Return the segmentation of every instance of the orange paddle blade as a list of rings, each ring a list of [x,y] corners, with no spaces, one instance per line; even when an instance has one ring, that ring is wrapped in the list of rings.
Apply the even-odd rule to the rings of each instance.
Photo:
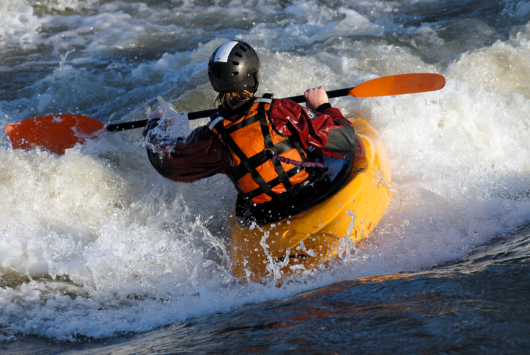
[[[92,118],[86,116],[70,114],[61,114],[38,117],[24,120],[10,124],[5,129],[6,134],[9,138],[14,149],[30,149],[39,146],[50,152],[64,155],[65,149],[73,148],[76,143],[82,143],[87,139],[95,138],[97,132],[104,128],[104,124]]]
[[[359,85],[350,91],[349,95],[356,97],[373,97],[408,94],[433,91],[441,89],[445,86],[445,78],[443,75],[434,73],[413,73],[409,74],[394,75],[371,80]]]

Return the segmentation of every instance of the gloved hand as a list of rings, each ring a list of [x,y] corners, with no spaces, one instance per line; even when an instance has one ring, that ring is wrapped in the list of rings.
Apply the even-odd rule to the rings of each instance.
[[[150,113],[148,116],[148,121],[151,121],[153,119],[157,119],[162,118],[164,113],[163,112],[163,111],[159,109],[155,111]]]

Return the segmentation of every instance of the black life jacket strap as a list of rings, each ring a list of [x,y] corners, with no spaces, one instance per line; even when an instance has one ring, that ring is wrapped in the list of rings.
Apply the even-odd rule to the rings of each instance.
[[[308,160],[307,158],[308,154],[304,154],[304,152],[308,153],[301,145],[301,141],[298,132],[290,122],[288,122],[288,126],[292,136],[290,137],[289,138],[293,145],[296,149],[302,160],[302,162],[307,162]]]
[[[279,155],[273,143],[269,128],[267,117],[265,111],[265,103],[261,102],[258,107],[257,117],[258,115],[266,150],[272,152],[272,155]],[[279,179],[279,183],[283,183],[283,184],[286,189],[291,189],[292,185],[280,161],[275,160],[271,160]],[[269,185],[276,186],[277,184],[272,185],[269,181]],[[271,106],[273,104],[271,101]],[[272,122],[269,123],[272,125]],[[271,155],[269,159],[272,157]]]
[[[259,120],[258,115],[255,115],[238,123],[233,125],[226,129],[227,133],[230,134],[238,130],[248,126],[258,121]]]
[[[258,196],[264,192],[259,188],[255,189],[255,190],[248,192],[248,193],[244,195],[250,199],[251,199]],[[296,167],[289,170],[286,174],[289,178],[297,174],[303,170],[303,167],[296,166]],[[275,186],[279,184],[281,182],[280,177],[276,177],[276,178],[268,182],[271,186]],[[293,185],[290,189],[283,193],[282,194],[283,196],[287,196],[292,197],[291,192],[295,189],[297,185]]]
[[[272,151],[265,150],[250,158],[251,164],[257,167],[263,164],[267,161],[271,159]],[[294,149],[292,142],[289,140],[284,140],[274,145],[277,156],[278,155],[282,154],[290,150]],[[232,169],[235,178],[238,180],[248,173],[244,165],[241,164]]]
[[[227,129],[223,124],[219,124],[224,118],[218,113],[211,116],[209,127],[211,131],[215,127],[219,133],[220,139],[224,146],[231,149],[234,154],[240,159],[241,163],[237,167],[229,169],[229,176],[242,198],[249,200],[264,193],[268,195],[272,200],[271,202],[282,203],[284,199],[281,196],[289,199],[297,195],[299,189],[292,185],[290,178],[301,172],[304,168],[300,166],[296,166],[286,171],[279,160],[271,159],[274,154],[278,156],[292,149],[297,150],[303,162],[309,161],[299,141],[299,137],[295,130],[292,137],[273,145],[268,123],[272,126],[271,118],[266,116],[265,104],[270,104],[269,117],[273,106],[272,94],[266,94],[261,98],[257,99],[253,102],[259,103],[257,114],[237,124],[233,125]],[[247,157],[229,134],[258,121],[259,121],[266,149],[262,152],[250,158]],[[264,179],[258,172],[256,168],[268,161],[271,161],[278,176],[267,183]],[[259,187],[256,189],[247,193],[242,192],[237,182],[248,173]],[[279,195],[272,191],[272,187],[279,185],[283,184],[287,191]]]
[[[216,127],[225,145],[229,147],[232,151],[240,160],[250,174],[252,178],[258,185],[261,191],[269,196],[273,200],[282,200],[279,195],[273,192],[270,185],[266,182],[253,165],[240,148],[234,141],[228,133],[225,127],[221,124]],[[238,185],[236,180],[235,184]],[[247,197],[245,193],[245,197]]]
[[[233,173],[233,170],[229,168],[226,172],[228,174],[227,175],[234,185],[239,195],[243,196],[245,194],[244,193],[237,183],[238,179]],[[210,120],[209,129],[213,131],[213,128],[220,122],[225,119],[218,113],[220,112],[215,112],[210,118]],[[221,141],[222,145],[226,147],[226,145],[222,137],[218,136],[219,140]],[[230,154],[228,154],[230,161],[230,166],[232,166],[232,158]]]

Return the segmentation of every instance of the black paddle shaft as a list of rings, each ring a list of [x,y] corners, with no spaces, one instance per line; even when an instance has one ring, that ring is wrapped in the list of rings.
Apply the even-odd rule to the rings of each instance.
[[[147,125],[148,120],[139,120],[135,121],[120,123],[114,123],[106,125],[106,130],[112,132],[124,131],[126,130],[144,127]],[[193,120],[202,118],[209,117],[218,111],[216,109],[212,109],[208,110],[192,112],[188,113],[188,119]],[[327,91],[328,98],[334,98],[338,97],[347,96],[352,89],[353,88],[345,88],[347,89],[342,89]],[[295,102],[300,103],[305,102],[305,96],[303,95],[296,96],[287,98]]]

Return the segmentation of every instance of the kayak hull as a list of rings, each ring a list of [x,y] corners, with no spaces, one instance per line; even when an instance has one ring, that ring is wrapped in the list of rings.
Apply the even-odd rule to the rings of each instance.
[[[263,225],[250,224],[240,218],[235,217],[231,219],[231,242],[230,247],[234,277],[247,278],[255,282],[266,282],[274,279],[280,280],[295,273],[318,267],[339,254],[343,243],[349,238],[353,243],[358,243],[368,236],[380,221],[388,206],[392,191],[390,168],[385,148],[374,129],[362,117],[351,121],[358,137],[358,148],[355,154],[351,174],[337,191],[323,202],[304,211],[276,222]]]

